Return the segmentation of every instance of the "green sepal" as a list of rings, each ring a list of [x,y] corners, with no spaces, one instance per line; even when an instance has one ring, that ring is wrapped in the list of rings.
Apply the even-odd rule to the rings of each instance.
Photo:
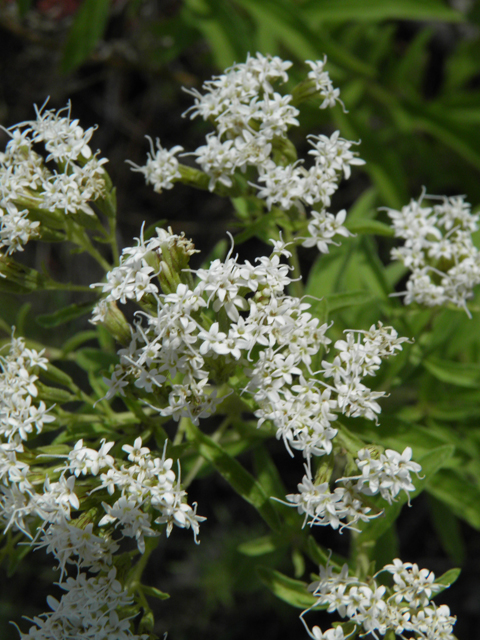
[[[148,596],[154,597],[160,600],[165,600],[170,598],[169,594],[162,591],[155,587],[151,586],[142,585],[142,590],[145,595]]]

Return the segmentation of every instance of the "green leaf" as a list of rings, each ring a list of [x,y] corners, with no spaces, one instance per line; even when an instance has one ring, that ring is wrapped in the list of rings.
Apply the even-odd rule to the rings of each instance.
[[[338,293],[325,296],[325,299],[327,303],[328,313],[329,313],[353,306],[357,305],[366,304],[372,301],[376,296],[370,291],[352,291],[348,293]]]
[[[55,327],[87,314],[93,309],[95,302],[88,302],[79,304],[75,303],[49,314],[44,314],[37,317],[36,320],[38,324],[44,327]]]
[[[453,22],[464,21],[462,14],[449,8],[441,0],[315,0],[311,0],[303,5],[306,15],[317,23],[325,21],[334,21],[345,22],[351,20],[378,21],[389,19],[424,20],[440,20]]]
[[[330,550],[324,549],[321,545],[316,542],[312,535],[309,535],[307,539],[307,546],[306,544],[305,552],[312,561],[319,565],[326,566],[327,564],[340,571],[343,565],[347,563],[347,560],[339,555],[331,552]]]
[[[115,354],[107,353],[95,348],[85,348],[76,352],[76,362],[81,368],[90,373],[97,373],[110,367],[110,365],[116,365],[118,362],[118,356]]]
[[[251,28],[243,13],[238,11],[234,3],[217,0],[186,0],[183,14],[188,25],[197,29],[206,39],[211,49],[215,63],[219,68],[223,69],[237,62],[243,61],[253,44]]]
[[[397,533],[395,527],[388,527],[383,535],[376,539],[373,549],[371,558],[375,563],[375,567],[382,567],[391,562],[399,555],[399,543]]]
[[[385,236],[390,237],[394,237],[394,229],[389,225],[376,220],[365,220],[357,222],[353,222],[349,223],[348,218],[345,225],[348,230],[355,234],[368,234]]]
[[[38,389],[38,397],[43,400],[47,402],[47,404],[55,403],[58,404],[63,404],[78,400],[78,397],[65,390],[54,387],[47,386],[37,381],[36,385]]]
[[[278,540],[271,535],[267,535],[243,543],[238,546],[238,551],[246,556],[255,557],[261,556],[276,551],[278,547]]]
[[[259,482],[269,496],[275,496],[283,499],[287,492],[284,485],[279,472],[273,460],[265,446],[260,445],[254,449],[254,463],[256,476]]]
[[[55,383],[70,388],[70,389],[75,387],[75,384],[72,378],[66,373],[49,362],[47,366],[47,370],[42,372],[42,378],[46,378]]]
[[[49,444],[51,445],[41,446],[36,448],[36,452],[42,454],[42,456],[51,457],[55,458],[61,456],[67,457],[71,449],[69,445],[63,444]]]
[[[32,4],[32,0],[17,0],[17,3],[19,10],[20,17],[24,17],[31,7]]]
[[[409,113],[413,118],[413,125],[415,129],[429,133],[477,169],[480,169],[480,137],[478,128],[455,118],[451,114],[442,104],[430,104],[426,106],[419,102],[410,101],[406,106]]]
[[[457,386],[478,389],[480,386],[480,365],[469,363],[462,363],[445,360],[432,356],[422,361],[423,366],[436,378],[443,382]]]
[[[266,567],[258,567],[257,572],[261,580],[278,598],[299,609],[306,609],[311,607],[316,604],[318,600],[312,594],[308,592],[308,583],[290,578],[279,572]]]
[[[48,288],[52,281],[34,269],[31,269],[7,256],[0,256],[0,291],[17,294],[23,294]]]
[[[85,330],[87,331],[82,331],[76,334],[70,338],[63,344],[61,349],[62,353],[62,356],[65,356],[71,352],[76,350],[83,343],[88,341],[97,339],[97,330]]]
[[[273,531],[280,531],[280,520],[270,498],[259,483],[236,459],[232,457],[217,443],[198,429],[192,422],[188,421],[186,425],[186,433],[188,438],[196,447],[198,452],[214,466],[240,496],[257,509],[259,513]]]
[[[435,584],[439,584],[447,588],[453,584],[458,578],[461,572],[461,568],[452,568],[443,574],[438,578],[435,579]]]
[[[189,21],[188,8],[185,4],[173,18],[154,21],[146,26],[153,37],[148,52],[148,60],[149,64],[155,67],[164,68],[166,64],[177,58],[190,46],[201,38],[201,33],[195,25],[192,16]]]
[[[157,598],[157,599],[164,600],[170,598],[169,594],[162,591],[155,587],[151,586],[142,585],[141,589],[145,595]]]
[[[431,479],[428,485],[428,492],[449,507],[453,513],[470,524],[475,529],[480,530],[480,491],[479,487],[472,483],[469,476],[456,469],[444,469]]]
[[[257,237],[267,243],[269,238],[278,238],[278,227],[277,229],[278,214],[277,210],[273,210],[254,221],[247,224],[244,230],[234,237],[235,243],[237,245],[242,243],[253,237]]]
[[[429,504],[433,522],[436,533],[444,549],[454,562],[460,565],[464,565],[465,555],[465,547],[459,522],[456,516],[448,509],[446,509],[444,504],[429,494]]]
[[[268,24],[270,31],[289,51],[301,60],[321,58],[324,53],[329,57],[330,61],[343,66],[351,71],[362,75],[371,76],[376,74],[372,67],[353,55],[334,38],[330,38],[325,30],[313,30],[309,18],[305,19],[304,12],[300,11],[296,3],[286,0],[263,0],[259,2],[255,0],[237,0],[237,3],[241,6],[259,23]]]
[[[19,567],[23,560],[28,554],[32,548],[28,544],[24,545],[19,544],[13,549],[11,549],[7,556],[8,560],[7,570],[6,573],[8,578],[12,577],[15,573]]]
[[[103,36],[106,26],[109,14],[110,0],[84,0],[81,4],[67,38],[64,49],[61,64],[61,70],[64,74],[70,72],[82,64],[88,57],[95,48],[98,42]]]
[[[348,212],[347,223],[357,223],[367,221],[376,215],[375,203],[378,195],[377,191],[375,187],[371,187],[365,190],[355,202]]]

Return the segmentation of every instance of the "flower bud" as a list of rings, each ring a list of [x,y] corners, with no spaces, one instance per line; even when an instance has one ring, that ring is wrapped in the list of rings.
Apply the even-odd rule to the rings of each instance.
[[[106,302],[105,300],[101,300],[97,306],[97,320],[94,324],[100,324],[105,327],[110,334],[121,344],[127,346],[131,340],[131,329],[123,313],[118,308],[115,302],[113,301]]]

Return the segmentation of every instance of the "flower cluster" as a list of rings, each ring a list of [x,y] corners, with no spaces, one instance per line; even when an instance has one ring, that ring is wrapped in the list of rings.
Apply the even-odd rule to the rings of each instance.
[[[217,259],[208,267],[196,270],[197,284],[180,282],[174,292],[160,293],[155,272],[152,268],[145,282],[156,301],[154,313],[151,307],[137,312],[130,344],[119,351],[120,362],[109,381],[109,398],[116,392],[124,393],[129,385],[142,393],[146,402],[163,416],[179,419],[185,416],[198,425],[200,419],[212,415],[225,396],[218,394],[218,382],[229,380],[236,392],[250,394],[253,398],[253,408],[259,427],[267,421],[275,427],[277,438],[282,438],[289,452],[299,449],[307,459],[306,473],[297,493],[286,496],[289,504],[305,515],[305,524],[350,527],[376,516],[364,502],[361,496],[379,494],[390,503],[402,489],[407,493],[415,489],[409,473],[420,471],[420,466],[410,461],[412,451],[408,449],[402,454],[389,450],[372,458],[368,449],[358,451],[357,466],[361,474],[341,479],[341,485],[331,491],[328,480],[314,483],[311,470],[310,458],[332,454],[340,414],[376,420],[381,408],[377,401],[385,392],[370,390],[363,380],[379,371],[382,360],[396,354],[407,339],[399,337],[393,328],[373,325],[368,331],[346,332],[345,339],[337,341],[334,346],[337,353],[332,360],[323,359],[321,367],[314,375],[311,368],[313,358],[326,351],[331,341],[326,334],[328,327],[309,313],[310,304],[286,294],[285,288],[291,282],[290,267],[280,259],[290,253],[285,243],[275,240],[272,255],[258,258],[257,264],[241,263],[229,254],[224,262]],[[157,230],[158,236],[145,243],[163,241],[160,265],[173,262],[166,255],[174,249],[176,236],[167,239],[167,231]],[[124,281],[117,280],[118,291],[125,291],[126,282],[135,283],[129,271],[123,271]],[[242,372],[249,379],[245,388],[236,388],[232,380],[241,378]],[[188,268],[178,275],[189,278],[192,272]],[[137,248],[124,250],[125,255],[136,254]]]
[[[338,420],[338,414],[375,420],[381,409],[377,401],[385,392],[371,391],[362,381],[364,377],[374,375],[384,358],[394,355],[406,338],[399,338],[395,330],[379,323],[378,329],[374,324],[368,331],[359,331],[357,340],[353,331],[346,332],[346,340],[338,340],[334,346],[340,352],[331,361],[323,360],[321,369],[307,380],[299,369],[293,372],[300,374],[296,384],[285,384],[286,380],[274,372],[279,362],[278,346],[273,343],[253,370],[251,388],[255,390],[254,397],[259,406],[256,415],[263,421],[269,419],[275,424],[278,436],[283,438],[287,447],[303,451],[305,456],[330,454],[332,450],[332,441],[338,430],[332,425]],[[303,310],[299,320],[290,324],[292,335],[285,342],[284,357],[290,367],[302,362],[309,367],[311,356],[331,341],[324,336],[327,326],[318,327],[318,321]],[[324,381],[332,378],[330,386]],[[322,374],[323,380],[318,378],[318,374]],[[304,310],[307,305],[302,303]]]
[[[158,536],[164,526],[168,537],[174,525],[183,528],[192,528],[196,541],[202,519],[186,501],[186,494],[172,468],[173,459],[153,456],[140,438],[122,447],[129,461],[121,465],[110,453],[115,443],[102,441],[98,449],[88,447],[80,439],[66,456],[66,462],[59,468],[46,467],[50,460],[28,448],[27,439],[40,433],[45,425],[56,420],[43,400],[38,401],[37,369],[47,369],[48,362],[43,353],[27,348],[23,339],[12,337],[9,354],[0,358],[0,520],[5,530],[11,529],[20,531],[29,539],[33,548],[44,548],[55,557],[61,572],[59,584],[65,593],[59,602],[49,597],[49,605],[53,611],[31,620],[34,625],[22,638],[33,640],[49,640],[54,637],[90,638],[108,632],[110,637],[144,639],[131,633],[129,616],[121,611],[134,602],[116,578],[115,555],[122,537],[134,538],[141,553],[145,551],[145,536]],[[86,490],[87,497],[98,495],[98,506],[94,516],[86,517],[82,501]],[[67,564],[76,566],[76,578],[68,577]],[[75,486],[77,479],[82,479],[82,489],[78,492]],[[99,575],[91,578],[85,571]]]
[[[125,613],[128,606],[133,604],[133,597],[124,590],[120,581],[116,579],[116,569],[112,567],[106,575],[88,577],[86,573],[80,573],[75,577],[70,577],[59,585],[65,593],[59,601],[50,595],[47,600],[52,611],[32,618],[33,625],[27,633],[20,632],[20,640],[46,640],[74,638],[80,640],[88,640],[92,638],[115,638],[115,640],[148,640],[149,634],[136,634],[131,631],[130,617]]]
[[[2,370],[0,377],[0,517],[6,529],[12,526],[26,532],[25,517],[39,506],[30,475],[30,466],[24,459],[25,448],[24,443],[32,435],[40,433],[45,425],[54,421],[55,417],[50,413],[51,407],[47,407],[43,400],[38,401],[37,374],[38,369],[47,369],[47,361],[42,352],[27,348],[23,339],[12,337],[8,355],[0,357],[0,366]]]
[[[180,146],[167,150],[151,140],[146,166],[131,165],[159,192],[182,179],[233,196],[237,188],[258,205],[255,213],[272,209],[288,230],[290,243],[277,234],[271,253],[243,263],[233,253],[195,270],[188,264],[196,249],[189,239],[162,228],[146,239],[143,226],[134,246],[124,248],[118,264],[108,271],[105,282],[90,285],[101,291],[91,322],[104,325],[122,345],[103,400],[90,399],[85,422],[102,415],[108,424],[72,434],[77,417],[61,408],[48,407],[43,398],[86,399],[82,390],[75,396],[38,385],[39,369],[47,369],[47,358],[13,337],[9,354],[0,358],[0,519],[5,529],[23,533],[34,547],[52,553],[60,573],[61,599],[47,598],[51,611],[32,619],[28,633],[20,633],[22,640],[48,640],[55,638],[147,640],[131,619],[146,602],[135,570],[126,572],[126,556],[148,553],[153,538],[176,527],[192,530],[196,543],[202,518],[188,501],[168,452],[162,422],[180,421],[175,445],[203,419],[241,405],[257,419],[257,427],[283,441],[289,454],[301,453],[306,471],[296,493],[288,494],[284,503],[304,517],[303,525],[353,529],[381,514],[376,495],[389,504],[414,491],[413,475],[422,473],[408,446],[402,453],[370,444],[347,429],[350,417],[378,422],[384,392],[369,384],[386,358],[394,357],[408,340],[380,322],[360,331],[348,330],[332,344],[327,323],[320,320],[307,300],[289,294],[296,287],[294,243],[327,252],[338,236],[348,237],[345,209],[335,214],[327,211],[341,178],[349,179],[352,166],[363,164],[341,134],[307,136],[313,165],[306,169],[288,138],[289,129],[298,125],[298,102],[316,94],[323,109],[341,102],[322,61],[309,61],[308,77],[290,94],[281,94],[276,87],[287,82],[291,62],[259,54],[203,84],[203,93],[191,89],[195,103],[189,115],[209,120],[216,129],[193,154],[202,172],[179,164]],[[90,201],[107,206],[108,177],[89,145],[94,129],[84,130],[63,111],[46,110],[43,105],[35,119],[8,130],[11,139],[0,159],[0,243],[8,254],[21,250],[29,238],[44,234],[43,219],[53,220],[52,231],[70,225],[92,225]],[[371,578],[350,577],[346,564],[338,573],[327,563],[310,589],[320,606],[352,621],[323,632],[317,627],[307,631],[314,640],[344,640],[346,635],[394,633],[429,640],[452,640],[453,619],[448,608],[430,602],[443,587],[431,572],[396,559]],[[389,210],[397,234],[407,242],[393,253],[414,271],[405,298],[432,304],[447,300],[465,308],[473,284],[480,282],[479,260],[470,238],[479,221],[462,198],[447,198],[427,209],[421,199],[398,212]],[[36,451],[29,441],[55,420],[67,429],[54,443]],[[109,402],[118,392],[129,410],[120,419]],[[139,306],[130,325],[118,306],[131,302]],[[165,448],[158,455],[145,445],[154,432]],[[141,414],[147,423],[141,437],[131,431]],[[379,573],[390,574],[391,587],[376,579]],[[105,266],[106,262],[91,244],[91,253]],[[46,160],[33,149],[43,142]]]
[[[145,166],[140,166],[130,161],[126,161],[132,166],[132,170],[143,174],[147,184],[151,184],[157,193],[161,193],[163,189],[169,189],[173,188],[175,180],[180,179],[179,164],[176,155],[185,149],[178,145],[169,150],[163,148],[158,138],[156,141],[156,151],[151,138],[146,136],[150,143],[151,150],[147,157],[147,162]]]
[[[99,451],[85,446],[82,440],[78,441],[68,456],[68,461],[65,468],[77,477],[89,474],[99,477],[100,482],[93,491],[103,490],[117,499],[111,504],[102,502],[105,514],[98,523],[100,527],[111,525],[115,528],[120,527],[123,536],[135,538],[140,552],[145,552],[144,536],[159,536],[159,531],[152,528],[154,524],[160,525],[167,524],[166,531],[169,537],[174,525],[184,528],[192,528],[196,541],[199,530],[199,523],[206,518],[196,515],[196,503],[192,509],[184,500],[186,492],[180,488],[180,481],[172,470],[173,460],[165,457],[165,451],[162,458],[152,456],[148,447],[142,446],[142,440],[139,436],[132,445],[123,445],[122,449],[128,454],[129,465],[116,466],[115,459],[108,453],[115,443],[102,441]]]
[[[342,528],[354,529],[358,521],[367,521],[380,515],[362,502],[360,494],[371,496],[380,494],[390,505],[402,490],[408,495],[415,490],[410,473],[420,474],[421,466],[411,460],[412,451],[409,446],[401,454],[389,448],[383,453],[376,451],[377,457],[372,458],[372,447],[359,449],[355,463],[362,473],[358,476],[347,476],[336,481],[337,486],[332,492],[329,480],[313,479],[310,464],[305,465],[306,474],[298,485],[299,493],[286,495],[288,506],[295,506],[300,514],[305,516],[304,525],[330,526],[335,529]]]
[[[390,449],[379,455],[377,459],[372,458],[372,450],[367,448],[359,450],[356,463],[361,472],[356,487],[360,491],[367,495],[376,495],[380,493],[381,497],[391,504],[401,490],[407,494],[415,489],[411,479],[410,473],[420,474],[421,466],[411,460],[413,450],[407,446],[402,454]]]
[[[403,637],[403,633],[416,634],[412,637],[428,640],[454,640],[453,629],[455,619],[446,605],[437,606],[430,600],[435,594],[444,589],[443,585],[435,581],[435,574],[425,569],[420,570],[416,564],[404,563],[396,558],[392,564],[387,564],[376,575],[384,572],[393,575],[393,588],[380,585],[373,578],[367,583],[349,575],[347,564],[338,573],[330,566],[320,566],[320,579],[309,586],[317,600],[311,609],[319,606],[326,607],[328,612],[337,612],[343,618],[348,617],[356,626],[355,631],[377,637],[377,633],[384,635],[390,630]],[[308,632],[314,640],[328,639],[343,640],[344,636],[343,630],[323,634],[317,626]],[[302,613],[302,618],[307,613],[310,609]]]
[[[100,287],[106,295],[95,308],[92,320],[94,324],[105,320],[108,303],[119,301],[124,305],[128,299],[140,302],[146,294],[159,294],[159,288],[155,283],[154,279],[162,274],[164,279],[171,275],[171,268],[182,268],[182,264],[169,265],[162,257],[170,258],[176,248],[176,259],[186,259],[195,252],[192,243],[182,235],[177,235],[163,229],[156,228],[157,236],[145,241],[143,237],[143,228],[135,247],[127,247],[123,250],[119,265],[107,273],[107,282],[91,284],[91,288]]]
[[[15,125],[6,131],[10,138],[4,153],[0,153],[0,248],[5,248],[7,255],[22,250],[30,238],[40,237],[42,212],[69,214],[80,212],[93,215],[89,202],[105,196],[105,173],[103,166],[107,161],[92,154],[89,143],[94,131],[93,127],[85,131],[76,120],[70,120],[70,105],[59,111],[45,109],[45,104],[41,109],[36,108],[36,119]],[[45,160],[35,149],[36,144],[42,144],[47,155]]]
[[[122,445],[130,464],[119,465],[110,452],[115,443],[102,441],[99,450],[85,446],[80,439],[67,456],[66,463],[55,472],[62,472],[58,482],[45,481],[43,494],[30,493],[29,512],[43,520],[32,543],[35,548],[45,548],[54,555],[61,573],[59,584],[65,593],[59,602],[52,598],[47,599],[53,611],[31,620],[34,624],[27,634],[21,634],[22,639],[45,640],[55,637],[91,638],[109,632],[114,638],[143,640],[146,636],[132,634],[126,607],[134,601],[116,578],[115,555],[122,537],[135,538],[140,553],[145,553],[145,536],[158,536],[162,527],[166,525],[167,537],[175,525],[181,528],[192,528],[196,540],[199,529],[199,524],[204,518],[196,514],[196,504],[193,509],[185,501],[186,492],[180,488],[180,482],[172,468],[173,460],[164,456],[160,458],[153,456],[138,437],[132,445]],[[101,510],[97,509],[95,525],[81,513],[81,502],[75,491],[76,478],[94,478],[88,495],[100,494]],[[73,564],[77,569],[75,578],[67,576],[67,564]],[[91,578],[87,572],[100,575]],[[54,630],[60,632],[59,636],[52,635]],[[114,536],[119,528],[121,537]]]
[[[305,241],[305,246],[317,246],[320,252],[327,252],[334,235],[350,235],[342,224],[345,219],[345,210],[335,215],[326,211],[342,177],[349,179],[352,165],[365,164],[351,149],[353,143],[340,137],[339,130],[330,135],[308,136],[308,142],[312,147],[308,154],[315,160],[310,168],[305,168],[287,137],[290,128],[298,125],[299,110],[295,107],[293,94],[279,94],[275,88],[276,83],[286,83],[291,62],[258,53],[241,64],[236,64],[223,74],[203,83],[203,94],[195,89],[186,90],[194,96],[194,106],[187,111],[192,119],[199,116],[213,124],[216,131],[207,135],[205,143],[191,153],[209,179],[209,189],[214,190],[218,182],[226,188],[232,188],[235,172],[246,172],[249,167],[256,170],[256,180],[249,170],[250,186],[256,189],[256,195],[264,200],[268,209],[274,207],[286,210],[293,208],[303,213],[305,206],[312,207],[312,220],[308,226],[309,237]],[[150,139],[151,152],[144,168],[132,163],[134,170],[143,173],[147,182],[153,185],[156,191],[171,188],[174,182],[182,179],[182,172],[176,156],[183,148],[176,146],[170,150],[163,149],[158,139],[156,152]],[[322,98],[321,108],[332,107],[339,99],[339,90],[333,87],[323,61],[307,61],[311,68],[307,80],[312,95]]]
[[[472,241],[472,233],[478,230],[479,214],[472,214],[470,205],[465,201],[463,196],[451,197],[423,196],[417,201],[413,200],[399,211],[387,209],[395,232],[395,236],[405,240],[405,245],[392,249],[392,258],[402,261],[411,272],[404,294],[406,305],[415,302],[429,306],[443,305],[449,303],[465,309],[468,314],[467,300],[473,296],[473,287],[480,283],[480,254]],[[426,199],[439,202],[425,207]]]

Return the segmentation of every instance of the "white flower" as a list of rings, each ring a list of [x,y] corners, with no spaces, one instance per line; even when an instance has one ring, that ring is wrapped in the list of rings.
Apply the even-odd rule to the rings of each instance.
[[[352,142],[340,137],[340,131],[335,131],[330,137],[323,135],[316,136],[308,134],[307,139],[314,149],[307,153],[315,157],[315,163],[321,166],[324,171],[328,174],[332,172],[343,173],[346,180],[351,176],[351,165],[364,165],[365,161],[357,157],[350,151],[350,147],[354,144],[360,144]]]
[[[232,187],[232,181],[230,176],[234,173],[237,166],[241,161],[239,151],[235,145],[233,140],[229,140],[222,142],[218,137],[211,133],[206,136],[206,144],[197,148],[193,155],[196,155],[196,162],[201,166],[202,170],[210,176],[209,189],[212,192],[217,182],[219,182],[228,187]]]
[[[329,107],[333,107],[337,101],[340,102],[339,96],[340,90],[334,88],[329,76],[328,72],[323,70],[327,60],[325,55],[323,61],[313,61],[307,60],[306,63],[310,66],[311,70],[308,74],[308,78],[314,81],[316,90],[318,91],[323,99],[323,101],[319,108],[323,109]]]
[[[336,235],[340,235],[344,237],[348,237],[352,235],[343,225],[346,218],[346,210],[341,210],[338,214],[334,215],[322,210],[322,212],[312,211],[311,215],[313,219],[308,223],[308,230],[311,236],[303,241],[302,246],[307,247],[316,246],[319,252],[324,253],[329,253],[328,244],[338,245],[332,240]]]
[[[393,259],[401,260],[412,272],[406,286],[406,291],[395,295],[404,295],[405,305],[414,302],[428,306],[435,306],[450,303],[464,309],[469,314],[466,304],[468,299],[473,296],[473,288],[480,283],[480,254],[473,243],[471,234],[478,229],[479,214],[471,214],[470,206],[462,196],[443,198],[423,194],[417,202],[413,200],[399,211],[387,209],[395,231],[395,235],[405,240],[404,246],[393,249],[391,254]],[[432,206],[422,206],[425,199],[442,201]]]
[[[155,192],[160,193],[164,189],[169,189],[173,188],[175,180],[181,178],[178,159],[174,156],[185,149],[178,145],[169,150],[163,148],[158,137],[156,140],[156,151],[153,145],[153,140],[148,136],[146,136],[150,144],[150,153],[147,154],[147,161],[145,166],[140,166],[128,160],[127,161],[132,167],[133,171],[142,173],[147,184],[152,184]]]
[[[277,205],[282,209],[287,210],[295,205],[297,206],[302,198],[304,187],[304,172],[298,163],[288,165],[284,167],[276,165],[273,162],[261,168],[261,172],[259,176],[259,182],[265,183],[265,187],[258,187],[258,197],[266,200],[268,209],[271,209],[272,205]]]
[[[38,237],[40,222],[28,220],[28,210],[19,211],[14,203],[9,201],[0,202],[0,248],[7,247],[6,255],[10,255],[15,252],[24,250],[24,245],[32,238]]]
[[[368,495],[373,495],[380,493],[382,497],[390,503],[394,501],[399,492],[403,490],[407,493],[415,490],[410,474],[414,473],[418,475],[421,471],[421,466],[411,460],[413,450],[407,446],[402,454],[390,449],[385,450],[385,454],[380,454],[379,459],[372,458],[369,449],[360,449],[356,463],[362,473],[358,478],[356,489]]]

